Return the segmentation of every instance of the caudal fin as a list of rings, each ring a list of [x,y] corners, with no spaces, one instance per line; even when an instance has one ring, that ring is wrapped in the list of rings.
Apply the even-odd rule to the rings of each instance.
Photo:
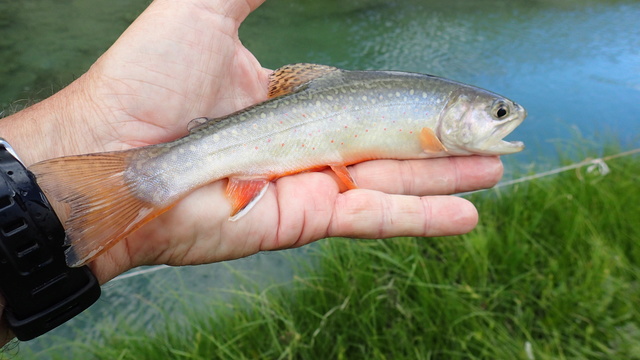
[[[169,208],[159,208],[136,197],[124,175],[132,151],[117,152],[83,155],[52,159],[32,165],[29,169],[36,175],[38,184],[48,196],[57,201],[70,204],[71,212],[65,223],[66,245],[71,245],[66,251],[67,265],[74,267],[81,266],[111,247],[144,224]]]

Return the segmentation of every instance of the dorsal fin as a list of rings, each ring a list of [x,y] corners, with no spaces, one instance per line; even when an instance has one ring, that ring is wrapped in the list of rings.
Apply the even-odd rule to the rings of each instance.
[[[296,92],[299,88],[315,79],[339,70],[341,70],[335,67],[324,65],[305,63],[299,63],[282,66],[269,75],[268,95],[268,99]],[[188,131],[192,132],[211,122],[219,121],[221,118],[215,118],[199,117],[190,121],[187,126]]]
[[[311,81],[325,75],[339,70],[338,68],[330,66],[305,63],[298,63],[296,64],[286,65],[274,71],[269,77],[269,86],[268,97],[272,98],[296,92],[301,86],[306,84]]]

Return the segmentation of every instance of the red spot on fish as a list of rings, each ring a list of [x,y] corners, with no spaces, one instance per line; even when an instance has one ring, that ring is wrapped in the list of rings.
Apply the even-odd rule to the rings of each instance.
[[[304,143],[303,145],[302,143],[301,147],[305,147]]]
[[[344,145],[344,142],[341,142],[341,145]]]
[[[400,133],[402,130],[403,129],[399,129]]]
[[[357,134],[353,136],[356,138],[359,136]]]
[[[349,127],[347,126],[346,124],[344,127],[345,129]]]
[[[306,118],[308,116],[306,114],[302,114],[302,117]]]
[[[255,146],[255,150],[258,150],[258,146]]]
[[[408,133],[413,134],[413,131],[411,131]]]
[[[282,148],[285,144],[283,143],[281,144]]]
[[[386,129],[388,128],[383,128],[384,131],[388,130]]]
[[[334,143],[334,140],[331,140],[331,143]]]
[[[313,147],[312,150],[315,150],[317,148]]]
[[[283,124],[283,121],[279,121],[279,124]]]
[[[365,132],[368,132],[370,130],[366,129],[365,128]]]
[[[269,139],[268,138],[267,143],[270,143],[271,141],[271,139]]]

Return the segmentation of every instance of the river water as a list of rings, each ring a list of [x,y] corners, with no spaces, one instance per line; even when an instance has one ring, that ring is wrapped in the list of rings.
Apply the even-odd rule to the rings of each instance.
[[[271,0],[252,14],[241,28],[241,39],[266,67],[274,68],[293,62],[316,62],[351,69],[392,69],[429,73],[480,86],[505,95],[526,107],[530,116],[508,139],[525,141],[528,149],[507,159],[508,169],[522,169],[533,163],[539,171],[557,165],[557,152],[572,154],[572,149],[585,144],[597,150],[605,137],[617,139],[625,149],[640,146],[640,5],[638,1],[541,0],[387,1],[378,0],[328,1],[306,0]],[[30,101],[45,97],[77,77],[108,47],[145,6],[148,1],[109,0],[91,1],[0,1],[0,108],[8,112]],[[304,257],[305,248],[293,251],[258,255],[241,261],[160,271],[111,283],[104,287],[104,295],[96,306],[49,335],[22,346],[18,357],[34,356],[32,352],[52,346],[57,337],[72,337],[79,330],[90,331],[96,323],[109,324],[118,319],[153,327],[171,320],[173,306],[215,295],[222,288],[233,288],[239,277],[266,284],[272,281],[286,282],[292,275],[289,260]]]

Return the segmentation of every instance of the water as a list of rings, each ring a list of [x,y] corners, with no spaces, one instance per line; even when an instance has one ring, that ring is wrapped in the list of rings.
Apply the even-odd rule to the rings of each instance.
[[[259,18],[250,18],[244,32],[246,45],[257,53],[265,66],[276,67],[283,63],[302,61],[318,61],[352,69],[395,69],[436,74],[483,87],[505,95],[524,105],[529,110],[529,117],[510,138],[524,140],[528,147],[527,151],[514,157],[522,162],[551,158],[556,150],[552,141],[571,138],[580,133],[588,139],[604,133],[613,133],[626,145],[638,144],[640,97],[640,28],[637,24],[640,7],[639,2],[569,1],[497,1],[493,0],[442,2],[416,0],[397,2],[375,1],[355,1],[347,10],[335,0],[315,7],[310,0],[296,3],[276,2],[267,5],[274,10],[272,14]],[[283,26],[270,26],[281,16],[285,19]]]
[[[640,1],[509,1],[487,0],[441,1],[407,0],[395,2],[378,0],[328,1],[305,0],[297,1],[272,0],[249,17],[241,29],[241,39],[266,67],[274,68],[292,62],[316,62],[351,69],[392,69],[430,73],[477,85],[505,95],[524,105],[530,113],[528,118],[508,139],[526,141],[527,150],[509,158],[511,168],[535,162],[540,169],[553,166],[558,144],[563,144],[563,151],[570,151],[578,134],[596,147],[604,133],[614,136],[627,148],[638,147],[640,124]],[[108,47],[145,6],[147,1],[108,0],[92,1],[29,1],[11,2],[0,0],[0,108],[10,110],[30,100],[46,97],[78,76]],[[185,301],[195,303],[204,296],[218,296],[219,288],[234,286],[238,272],[260,284],[291,279],[290,259],[302,256],[304,249],[282,253],[261,254],[241,261],[168,270],[108,284],[98,304],[68,324],[40,339],[21,346],[20,356],[28,357],[31,350],[45,349],[55,343],[57,337],[72,338],[78,330],[90,331],[96,323],[112,323],[121,317],[141,326],[154,327],[171,320],[172,310]]]

